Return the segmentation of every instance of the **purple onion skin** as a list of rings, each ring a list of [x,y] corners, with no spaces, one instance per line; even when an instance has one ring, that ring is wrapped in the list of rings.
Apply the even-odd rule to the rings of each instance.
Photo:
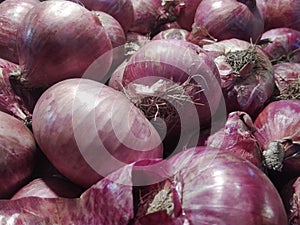
[[[300,2],[297,0],[262,0],[260,1],[255,1],[257,2],[257,6],[261,11],[263,15],[264,19],[264,29],[265,31],[270,30],[276,28],[280,28],[285,27],[294,29],[300,31]]]
[[[217,148],[225,152],[230,152],[248,160],[259,168],[263,170],[261,151],[257,141],[253,134],[255,128],[251,118],[248,114],[244,112],[236,111],[229,114],[226,122],[224,128],[208,137],[206,144],[208,146]]]
[[[138,109],[120,92],[98,82],[86,79],[75,78],[62,81],[46,90],[40,98],[37,103],[33,113],[32,126],[35,138],[41,149],[50,161],[58,170],[63,175],[73,182],[83,187],[88,187],[95,183],[106,175],[117,169],[124,164],[133,162],[140,159],[155,158],[162,157],[161,140],[156,130]],[[96,162],[90,160],[97,158]],[[82,135],[82,131],[84,134],[84,139]]]
[[[170,39],[184,40],[187,41],[187,37],[189,33],[187,30],[179,28],[170,28],[172,29],[167,29],[160,32],[151,39],[153,40]]]
[[[288,28],[284,27],[282,28],[275,28],[267,31],[263,33],[261,39],[268,39],[270,42],[262,46],[262,49],[274,64],[282,61],[285,62],[291,62],[300,63],[300,50],[299,52],[300,44],[300,31],[295,30],[291,28]]]
[[[83,189],[63,178],[55,177],[45,177],[43,178],[37,178],[33,180],[23,187],[17,192],[15,193],[11,199],[12,200],[33,196],[43,198],[78,198],[81,194]]]
[[[35,163],[36,150],[36,146],[34,138],[32,133],[22,122],[10,115],[0,111],[0,119],[1,123],[0,130],[1,145],[0,152],[1,150],[0,167],[1,172],[0,183],[0,198],[10,198],[12,194],[16,192],[20,188],[28,181],[33,172]]]
[[[17,31],[24,18],[28,11],[41,1],[35,0],[6,0],[0,3],[0,25],[1,23],[0,30],[0,58],[2,58],[18,64],[19,61],[16,43]]]
[[[121,25],[125,33],[127,33],[132,24],[134,18],[133,13],[133,6],[131,0],[71,0],[69,1],[75,2],[85,7],[90,10],[99,11],[100,11],[104,12],[114,17]]]
[[[221,1],[215,0],[202,0],[198,6],[195,16],[194,20],[193,29],[191,32],[189,39],[194,43],[198,44],[202,39],[207,38],[211,38],[215,39],[219,41],[228,39],[235,38],[243,40],[248,41],[252,40],[254,42],[259,40],[264,28],[262,14],[256,6],[256,0],[247,1],[247,2],[232,0],[225,0]]]
[[[259,112],[263,109],[265,105],[272,95],[275,86],[274,79],[274,73],[272,65],[269,59],[257,45],[256,50],[256,56],[259,60],[260,64],[259,68],[254,67],[254,65],[250,63],[242,69],[235,75],[234,71],[232,67],[226,60],[226,53],[250,49],[251,43],[237,39],[230,39],[217,42],[212,44],[208,44],[203,46],[207,53],[213,57],[219,69],[221,80],[221,86],[223,90],[226,106],[228,112],[239,111],[245,112],[251,116],[251,118],[255,118]]]
[[[54,0],[43,2],[31,9],[25,17],[20,27],[17,38],[17,43],[19,54],[19,62],[21,69],[21,75],[20,80],[23,85],[27,87],[38,88],[46,88],[64,79],[84,76],[93,79],[101,80],[106,74],[110,68],[112,58],[112,54],[104,54],[112,49],[111,43],[100,21],[96,15],[82,6],[69,1],[58,1]],[[97,74],[86,74],[85,71],[99,56],[103,56],[99,62]]]
[[[277,63],[277,64],[273,66],[274,70],[274,77],[276,86],[279,91],[279,94],[287,94],[287,89],[289,85],[299,82],[300,78],[300,63],[285,62],[282,63]]]
[[[186,0],[188,1],[183,1],[184,3],[184,5],[179,9],[179,13],[177,17],[177,21],[180,26],[188,31],[191,31],[197,9],[198,6],[202,0]]]
[[[19,87],[15,85],[9,78],[9,74],[16,70],[20,67],[16,64],[0,58],[0,86],[1,84],[0,91],[0,111],[7,113],[15,117],[24,122],[29,122],[31,115],[31,110],[35,102],[33,97],[30,92]]]
[[[174,176],[171,189],[172,193],[177,193],[180,198],[179,202],[173,201],[181,211],[172,214],[166,217],[166,224],[184,224],[183,221],[188,221],[188,224],[225,224],[238,225],[242,224],[249,225],[259,224],[268,225],[280,225],[287,224],[287,218],[283,204],[279,194],[267,176],[253,164],[248,161],[229,153],[225,153],[212,148],[202,147],[189,149],[178,154],[169,160],[169,164],[174,170]],[[158,210],[158,214],[147,214],[147,221],[155,221],[161,215]],[[146,225],[148,223],[136,223]],[[163,220],[159,223],[165,224]]]
[[[286,210],[289,222],[290,225],[299,225],[300,223],[300,216],[299,218],[300,210],[299,206],[300,204],[300,176],[289,181],[282,189],[280,193],[282,197]]]

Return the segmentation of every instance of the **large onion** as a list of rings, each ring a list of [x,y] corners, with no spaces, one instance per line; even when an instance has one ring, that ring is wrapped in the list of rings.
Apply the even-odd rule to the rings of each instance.
[[[221,77],[221,83],[228,112],[237,111],[242,111],[247,113],[253,118],[262,110],[264,106],[273,94],[274,84],[273,68],[269,59],[260,48],[260,47],[245,41],[237,39],[228,39],[230,40],[225,40],[211,44],[204,45],[203,47],[214,59],[218,67]]]
[[[17,48],[16,43],[17,31],[25,16],[29,10],[40,2],[39,0],[6,0],[0,4],[0,25],[1,23],[0,30],[0,58],[8,60],[15,63],[19,63]]]
[[[162,157],[161,139],[155,129],[144,116],[122,93],[100,83],[87,79],[78,79],[70,79],[60,82],[46,90],[40,98],[37,103],[33,113],[32,126],[35,138],[41,149],[45,154],[53,165],[65,176],[75,183],[84,187],[88,187],[113,171],[126,164],[140,159]]]
[[[112,54],[107,54],[96,62],[98,70],[96,74],[84,74],[85,70],[99,57],[112,49],[111,43],[100,21],[96,15],[82,6],[78,4],[68,1],[60,1],[54,0],[52,1],[46,1],[39,4],[30,10],[26,15],[22,23],[18,32],[17,43],[19,54],[19,62],[21,69],[19,78],[22,84],[27,87],[48,87],[57,82],[67,78],[80,77],[84,75],[92,79],[101,80],[110,68],[112,58]]]
[[[249,41],[251,40],[254,42],[260,39],[264,26],[264,21],[260,11],[257,7],[255,0],[225,0],[221,1],[217,0],[202,0],[198,6],[195,16],[193,27],[193,30],[191,31],[190,40],[198,45],[204,39],[223,40],[233,38]]]
[[[264,27],[265,31],[275,28],[287,27],[295,29],[300,31],[300,2],[297,0],[256,0],[258,8],[262,11],[262,12],[264,19]]]
[[[31,131],[20,121],[12,116],[6,113],[0,112],[0,138],[1,142],[0,151],[0,169],[1,173],[0,180],[0,198],[9,198],[13,194],[26,183],[29,179],[33,172],[35,162],[36,148],[35,141]]]

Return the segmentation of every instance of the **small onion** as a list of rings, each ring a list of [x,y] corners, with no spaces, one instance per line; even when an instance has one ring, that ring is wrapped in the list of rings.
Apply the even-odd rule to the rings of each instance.
[[[202,0],[198,6],[194,20],[193,29],[191,32],[189,39],[194,43],[199,44],[204,39],[223,40],[235,38],[247,41],[258,41],[264,29],[264,21],[260,11],[257,7],[255,0],[225,0],[221,1],[217,0]]]
[[[208,137],[206,144],[208,146],[220,149],[220,151],[230,152],[248,160],[258,167],[262,169],[262,157],[260,148],[256,139],[253,134],[255,128],[251,118],[247,113],[238,111],[229,114],[224,128]]]
[[[295,30],[290,28],[274,28],[263,33],[261,39],[267,41],[267,43],[262,45],[262,49],[274,64],[278,63],[279,62],[293,62],[300,63],[300,31]]]
[[[0,169],[1,173],[0,182],[0,198],[8,198],[26,183],[29,179],[33,172],[35,162],[36,150],[36,146],[34,138],[31,131],[20,121],[12,116],[6,113],[0,112],[0,137],[1,141],[0,154],[1,154],[0,161]]]
[[[297,0],[257,0],[257,6],[261,11],[263,15],[264,19],[264,30],[266,31],[274,28],[278,28],[285,27],[292,28],[296,30],[300,31],[300,2]]]
[[[87,79],[77,78],[65,80],[54,85],[45,91],[39,99],[33,112],[32,125],[34,136],[41,149],[50,161],[58,170],[63,175],[73,182],[83,187],[88,187],[123,165],[140,159],[157,158],[162,157],[161,140],[156,130],[145,117],[140,110],[133,105],[122,93],[111,88],[101,83]]]
[[[300,140],[300,100],[282,100],[269,103],[257,117],[254,124],[257,130],[254,134],[263,150],[263,154],[264,162],[269,170],[273,170],[282,171],[282,172],[299,174],[300,163],[297,155],[300,150],[300,147],[298,143]]]
[[[253,119],[261,111],[266,103],[270,98],[272,96],[275,84],[274,83],[274,73],[272,65],[269,59],[260,48],[260,47],[245,41],[237,39],[229,39],[211,44],[203,45],[204,50],[213,57],[221,75],[221,84],[223,91],[226,105],[228,112],[237,111],[242,111],[248,113]]]
[[[112,59],[112,54],[105,54],[112,49],[111,43],[103,26],[97,16],[82,6],[72,2],[55,0],[51,1],[45,1],[32,8],[26,15],[19,28],[17,39],[17,43],[19,54],[19,62],[21,69],[19,77],[17,77],[24,86],[37,88],[38,87],[46,88],[63,79],[78,77],[82,77],[87,68],[97,59],[102,55],[101,60],[97,60],[98,68],[97,74],[85,74],[85,77],[100,80],[104,77],[110,68]]]
[[[6,0],[1,2],[0,7],[0,25],[1,23],[0,30],[0,58],[8,60],[15,63],[19,62],[17,49],[16,42],[17,32],[24,18],[28,11],[41,1],[35,0]]]
[[[277,64],[273,66],[274,70],[274,77],[276,86],[279,92],[277,98],[278,99],[296,99],[300,100],[300,63],[297,63],[288,62],[284,63],[277,63]]]
[[[56,198],[60,197],[67,198],[74,198],[79,197],[82,192],[82,189],[65,179],[57,177],[46,177],[42,178],[37,178],[33,180],[16,192],[11,199],[13,200],[22,198],[32,196],[43,198]]]

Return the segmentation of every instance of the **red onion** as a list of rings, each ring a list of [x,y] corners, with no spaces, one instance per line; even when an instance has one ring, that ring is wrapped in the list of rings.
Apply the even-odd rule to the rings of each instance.
[[[133,21],[133,8],[131,0],[69,0],[75,2],[79,4],[84,5],[87,9],[97,11],[101,11],[106,13],[110,15],[116,19],[121,25],[125,33],[127,33]]]
[[[300,224],[300,215],[299,217],[300,211],[300,177],[296,177],[298,178],[293,179],[288,183],[285,185],[281,191],[281,195],[285,206],[289,222],[290,225],[296,225]]]
[[[136,214],[144,214],[136,224],[142,225],[159,224],[217,224],[246,225],[261,224],[280,225],[287,224],[287,218],[283,204],[278,192],[266,175],[250,162],[229,153],[226,153],[210,148],[199,147],[181,152],[169,160],[168,164],[172,169],[172,175],[158,185],[154,184],[148,188],[149,192],[144,193],[139,197],[140,201],[140,206]]]
[[[48,87],[59,81],[69,78],[85,76],[94,79],[101,80],[106,74],[110,67],[112,58],[112,54],[104,54],[111,50],[112,46],[103,26],[96,15],[83,7],[73,2],[52,0],[40,3],[29,11],[22,23],[18,33],[17,43],[19,54],[19,61],[21,69],[19,78],[22,84],[27,87]],[[98,67],[97,74],[84,74],[85,71],[99,56],[101,60],[95,61]]]
[[[30,96],[30,93],[24,90],[24,91],[20,89],[12,83],[9,78],[9,74],[20,67],[18,65],[8,61],[0,58],[0,110],[13,116],[25,122],[30,122],[31,117],[31,113],[29,110],[27,103],[29,104],[33,102],[32,96]]]
[[[251,40],[255,42],[259,39],[263,31],[264,23],[260,10],[257,8],[255,0],[225,0],[221,1],[217,0],[202,0],[198,6],[195,16],[193,27],[189,39],[194,43],[199,44],[202,40],[206,38],[220,41],[228,39],[235,38],[247,41]]]
[[[258,144],[256,139],[253,134],[255,130],[254,124],[253,124],[252,120],[249,115],[243,112],[237,111],[229,114],[224,128],[208,137],[207,142],[206,141],[207,146],[214,147],[226,152],[231,152],[244,158],[248,160],[258,167],[262,169],[262,160],[261,151]]]
[[[19,191],[15,193],[11,199],[13,200],[22,198],[32,196],[43,198],[59,198],[57,197],[66,198],[75,198],[79,197],[82,192],[82,189],[65,179],[57,177],[47,177],[43,178],[37,178],[33,180],[19,190]]]
[[[171,28],[173,29],[168,29],[160,32],[152,38],[152,40],[169,39],[186,40],[189,32],[187,30],[178,28]]]
[[[113,69],[123,61],[125,57],[125,51],[124,46],[126,42],[126,37],[123,29],[119,22],[113,17],[106,13],[99,11],[94,11],[99,18],[111,42],[113,50],[113,60],[112,67]]]
[[[143,34],[149,34],[154,35],[161,30],[159,27],[170,22],[176,21],[176,17],[172,12],[168,12],[163,3],[162,0],[131,0],[133,6],[134,12],[134,19],[132,24],[130,28],[130,32],[131,31]]]
[[[116,90],[121,91],[123,90],[122,82],[124,71],[126,67],[127,63],[127,60],[125,60],[119,65],[111,75],[108,82],[108,86]]]
[[[291,63],[286,62],[288,63],[277,63],[277,64],[273,66],[274,70],[274,77],[276,86],[279,91],[279,93],[277,97],[279,99],[296,99],[300,100],[300,91],[299,93],[300,87],[300,63]]]
[[[299,169],[300,163],[297,155],[300,150],[300,145],[296,143],[300,141],[300,100],[280,100],[268,104],[255,120],[254,124],[257,130],[254,134],[263,150],[264,162],[269,169],[281,171],[289,173],[294,173],[299,174]]]
[[[150,41],[150,36],[141,34],[134,32],[128,32],[126,36],[127,38],[127,40],[125,46],[125,55],[129,57],[130,56],[134,54],[138,49]]]
[[[300,31],[295,30],[290,28],[274,28],[263,33],[261,39],[267,41],[267,43],[262,46],[262,50],[267,54],[270,59],[274,64],[282,61],[295,62],[300,63]]]
[[[253,118],[262,110],[266,102],[272,95],[274,87],[273,67],[269,59],[258,46],[242,40],[236,39],[231,39],[225,40],[216,43],[204,45],[203,47],[213,58],[218,67],[221,77],[221,83],[228,112],[237,111],[242,111],[247,113]]]
[[[23,185],[28,181],[33,172],[35,160],[35,153],[36,147],[34,138],[31,131],[25,126],[22,122],[8,114],[0,112],[0,133],[1,145],[0,152],[1,156],[0,161],[0,169],[1,173],[0,182],[0,198],[9,198],[11,194],[15,192]]]
[[[0,58],[8,60],[15,63],[18,63],[18,56],[16,42],[17,31],[25,16],[29,10],[41,1],[35,0],[6,0],[0,4],[0,25],[1,23],[0,30]]]
[[[266,31],[275,28],[287,27],[295,29],[300,31],[300,2],[297,0],[258,0],[260,1],[255,1],[257,2],[257,6],[261,11],[263,15],[264,19],[264,30]]]
[[[58,170],[63,175],[80,186],[87,187],[95,183],[103,177],[127,163],[142,159],[162,157],[161,139],[155,129],[144,116],[141,111],[132,104],[122,93],[102,84],[98,82],[87,79],[74,78],[63,81],[56,84],[45,91],[38,101],[33,113],[32,126],[35,138],[41,149],[50,161]]]

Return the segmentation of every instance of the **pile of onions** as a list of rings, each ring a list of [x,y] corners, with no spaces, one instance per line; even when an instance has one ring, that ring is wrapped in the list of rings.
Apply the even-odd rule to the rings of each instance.
[[[261,11],[263,15],[264,19],[264,30],[266,31],[274,28],[278,28],[285,27],[292,28],[296,30],[300,31],[300,2],[297,0],[257,0],[257,6]]]
[[[25,16],[29,10],[40,2],[39,0],[6,0],[0,3],[0,25],[1,23],[0,30],[0,58],[8,60],[15,63],[19,62],[16,43],[17,31]]]
[[[52,1],[45,1],[32,8],[26,15],[20,26],[18,31],[17,42],[19,57],[19,62],[21,69],[20,74],[15,76],[24,86],[37,88],[41,87],[46,88],[64,79],[84,76],[93,79],[101,80],[106,74],[110,68],[112,59],[112,54],[105,54],[112,49],[111,43],[103,26],[97,16],[89,10],[78,4],[68,1],[62,1],[54,0]],[[101,60],[97,60],[96,64],[98,69],[96,74],[84,74],[86,69],[100,56]]]
[[[300,63],[284,62],[282,63],[277,63],[277,64],[273,66],[274,70],[274,77],[276,86],[279,93],[277,95],[277,99],[296,99],[300,100],[300,91],[299,93],[300,87]]]
[[[16,192],[11,199],[13,200],[22,198],[32,196],[43,198],[75,198],[79,197],[82,192],[82,189],[76,185],[63,178],[57,177],[46,177],[42,178],[37,178],[33,180]]]
[[[259,46],[239,39],[229,39],[210,44],[204,45],[203,47],[213,58],[218,67],[221,78],[221,84],[223,91],[226,105],[228,112],[237,111],[247,112],[253,119],[263,108],[272,95],[274,88],[274,83],[273,68],[269,59],[260,48]]]
[[[262,154],[259,146],[255,137],[253,133],[256,130],[252,121],[249,115],[244,112],[236,111],[229,114],[224,128],[213,134],[209,136],[206,142],[206,145],[212,147],[220,149],[219,151],[230,152],[250,161],[259,168],[263,168],[262,161]]]
[[[287,174],[299,174],[300,162],[298,156],[300,149],[299,143],[300,139],[300,100],[281,100],[272,102],[265,107],[263,111],[259,114],[254,123],[257,130],[254,134],[263,150],[263,154],[264,162],[268,169],[273,170],[281,171]]]
[[[0,58],[0,111],[7,113],[25,122],[30,122],[31,117],[31,113],[29,109],[34,105],[34,100],[32,96],[29,91],[24,90],[13,83],[9,78],[9,74],[15,70],[20,69],[18,65],[8,61]]]
[[[189,37],[189,40],[199,45],[203,39],[223,40],[235,38],[247,41],[251,40],[254,42],[258,41],[264,29],[264,20],[259,9],[257,8],[255,0],[225,0],[221,1],[217,0],[201,0],[196,12],[193,25],[193,28]]]
[[[300,31],[289,28],[282,27],[284,28],[275,28],[267,31],[263,33],[261,39],[267,41],[267,44],[262,45],[262,49],[266,54],[272,62],[274,64],[281,62],[293,62],[300,63]]]
[[[31,131],[19,120],[10,115],[0,111],[0,119],[1,123],[0,130],[0,137],[1,141],[0,152],[0,169],[1,173],[0,180],[0,198],[10,198],[13,193],[14,193],[29,180],[33,172],[35,161],[36,150],[36,146],[34,138]]]
[[[133,15],[133,6],[131,0],[71,0],[69,1],[75,2],[85,7],[90,10],[97,11],[105,12],[115,18],[121,25],[125,33],[127,33],[127,32],[131,26],[134,18]]]
[[[155,129],[138,108],[137,108],[120,92],[113,89],[101,83],[89,79],[77,78],[64,80],[58,83],[46,90],[39,99],[35,107],[32,118],[32,127],[35,138],[39,146],[49,160],[59,172],[73,182],[83,187],[88,187],[95,183],[102,178],[127,163],[131,163],[140,159],[157,158],[162,157],[161,139]]]

